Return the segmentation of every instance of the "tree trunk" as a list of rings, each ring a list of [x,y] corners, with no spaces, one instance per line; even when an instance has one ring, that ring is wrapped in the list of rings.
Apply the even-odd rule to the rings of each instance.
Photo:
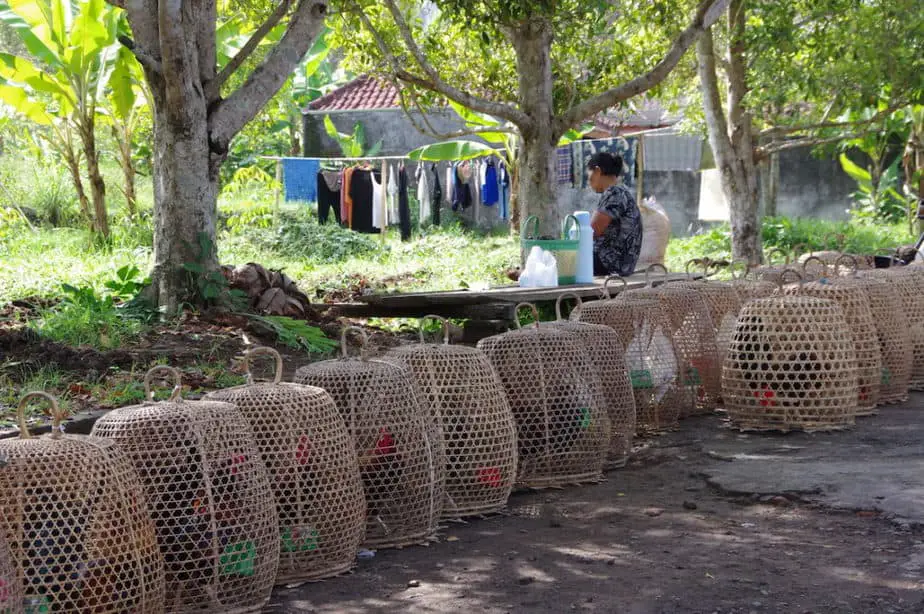
[[[698,68],[704,100],[704,109],[710,142],[720,174],[723,193],[729,206],[733,258],[745,259],[754,264],[761,261],[761,243],[759,213],[758,176],[751,135],[751,118],[744,105],[744,98],[747,92],[745,81],[746,60],[743,43],[744,14],[742,0],[732,0],[729,6],[729,22],[732,35],[729,46],[729,71],[728,120],[726,117],[718,87],[712,34],[710,30],[702,35],[697,43]]]
[[[90,208],[90,203],[84,187],[80,169],[79,158],[68,143],[61,152],[64,158],[76,192],[81,213],[92,230],[93,224],[93,215]]]
[[[154,90],[154,162],[153,167],[154,189],[154,268],[152,274],[153,292],[158,304],[169,314],[176,313],[181,302],[196,303],[200,297],[194,296],[195,284],[190,282],[190,276],[206,274],[219,267],[214,242],[216,224],[219,162],[211,163],[207,127],[205,99],[200,94],[198,104],[187,104],[182,114],[194,120],[189,122],[179,121],[175,113],[169,113],[165,90]],[[183,267],[188,264],[196,264],[203,273],[189,272]]]
[[[551,49],[553,34],[551,25],[545,19],[535,19],[525,23],[509,37],[516,52],[519,78],[519,107],[529,118],[528,124],[519,126],[521,141],[517,156],[517,210],[522,218],[534,215],[539,218],[540,234],[558,237],[560,233],[560,217],[557,207],[557,194],[554,170],[555,164],[555,148],[560,136],[555,133],[551,57]]]
[[[759,162],[760,183],[761,209],[764,217],[775,217],[777,214],[777,204],[780,174],[779,167],[779,154],[774,152]]]
[[[106,208],[105,189],[105,183],[100,171],[98,153],[95,136],[95,120],[90,117],[83,120],[78,128],[83,145],[83,152],[86,160],[87,174],[90,185],[94,216],[93,217],[93,231],[104,239],[109,237],[108,213]]]
[[[117,145],[119,153],[119,161],[123,176],[123,194],[126,200],[126,205],[130,218],[135,219],[137,212],[137,201],[135,185],[136,171],[132,156],[132,132],[127,121],[120,127],[112,125],[112,135]]]

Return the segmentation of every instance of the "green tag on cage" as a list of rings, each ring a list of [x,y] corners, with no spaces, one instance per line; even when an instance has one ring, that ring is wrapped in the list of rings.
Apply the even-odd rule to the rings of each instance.
[[[231,545],[225,548],[220,557],[219,562],[221,566],[221,573],[225,575],[230,575],[253,576],[255,572],[254,563],[256,556],[256,550],[254,542],[249,541]]]
[[[882,367],[881,374],[881,383],[887,385],[891,383],[892,375],[890,370],[886,367]]]
[[[699,386],[702,382],[700,375],[698,371],[699,370],[691,366],[687,368],[685,375],[684,385],[689,386]]]
[[[30,596],[25,599],[23,605],[25,614],[49,614],[51,611],[51,605],[47,598],[43,596]]]
[[[652,376],[650,370],[632,370],[630,373],[630,379],[633,388],[653,388],[653,383]]]
[[[319,533],[310,527],[301,527],[294,529],[288,527],[281,533],[282,548],[284,552],[307,551],[311,551],[316,550],[319,546],[318,541]]]
[[[583,430],[589,428],[592,423],[592,419],[591,412],[590,408],[584,407],[586,408],[581,408],[581,421],[580,425]]]

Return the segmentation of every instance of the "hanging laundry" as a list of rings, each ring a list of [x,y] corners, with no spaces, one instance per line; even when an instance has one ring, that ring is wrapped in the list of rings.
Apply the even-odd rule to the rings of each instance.
[[[373,173],[371,169],[354,168],[350,176],[350,192],[351,206],[350,210],[351,220],[351,228],[355,231],[365,233],[375,233],[380,232],[373,227],[373,204],[374,198]]]
[[[445,183],[446,187],[445,194],[446,204],[451,206],[453,202],[454,184],[453,176],[454,170],[454,166],[451,162],[446,169],[446,181]]]
[[[317,174],[320,168],[320,160],[307,158],[282,158],[285,201],[297,201],[316,202],[318,197]]]
[[[352,175],[355,169],[351,166],[343,170],[341,194],[341,223],[344,223],[348,228],[352,228]]]
[[[556,148],[556,177],[558,185],[572,184],[572,164],[571,145]]]
[[[372,227],[375,229],[385,229],[384,213],[385,207],[383,186],[372,174],[372,181],[373,194],[372,205]]]
[[[388,203],[386,224],[390,226],[399,221],[400,217],[398,198],[399,188],[397,174],[393,165],[388,165],[388,176],[386,194]]]
[[[575,160],[579,166],[580,175],[576,174],[579,169],[575,169],[575,187],[588,188],[586,169],[584,165],[595,153],[606,152],[619,155],[623,161],[623,171],[622,175],[623,183],[627,185],[635,185],[635,160],[637,148],[637,138],[614,137],[606,139],[598,139],[574,142],[571,146],[575,149]],[[576,179],[580,176],[580,182]]]
[[[402,241],[408,241],[411,237],[411,220],[408,195],[408,179],[406,170],[403,164],[401,164],[398,173],[397,197],[398,205],[398,215],[401,237]]]
[[[501,219],[508,219],[509,215],[509,202],[511,186],[509,173],[506,164],[502,162],[500,165],[499,174],[499,203],[500,201],[499,215]]]
[[[330,212],[333,211],[335,221],[339,224],[341,220],[340,204],[341,194],[339,173],[318,172],[317,176],[318,194],[318,219],[320,224],[326,224],[329,217]]]
[[[475,161],[471,163],[472,167],[472,172],[468,182],[469,184],[469,189],[472,195],[472,201],[474,206],[478,207],[481,203],[481,196],[480,181],[482,161]]]
[[[471,177],[471,165],[469,161],[465,161],[453,164],[453,185],[454,183],[453,193],[452,210],[456,211],[468,209],[472,204],[472,195],[469,181]]]
[[[485,206],[494,206],[499,200],[498,179],[497,168],[493,159],[489,159],[482,167],[481,180],[481,187],[482,201]]]
[[[430,220],[432,212],[430,203],[431,193],[428,183],[428,174],[423,163],[419,163],[415,173],[415,178],[417,181],[417,197],[419,205],[419,223],[421,226]]]
[[[433,225],[440,226],[440,212],[442,197],[442,189],[437,166],[434,162],[432,165],[431,163],[432,181],[431,206],[432,209],[431,214]]]

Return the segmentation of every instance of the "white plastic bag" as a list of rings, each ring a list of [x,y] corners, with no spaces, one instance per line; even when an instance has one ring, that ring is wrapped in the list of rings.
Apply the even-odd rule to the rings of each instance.
[[[643,200],[639,207],[642,220],[643,230],[642,244],[639,257],[636,266],[636,270],[642,270],[652,264],[663,264],[667,245],[670,237],[670,221],[665,211],[652,196]]]
[[[557,263],[552,253],[542,249],[538,246],[533,246],[530,251],[525,264],[524,269],[519,278],[519,285],[522,287],[550,287],[558,285],[558,280]]]

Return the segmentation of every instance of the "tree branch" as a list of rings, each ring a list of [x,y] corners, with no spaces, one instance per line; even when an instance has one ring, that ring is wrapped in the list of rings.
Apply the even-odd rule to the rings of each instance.
[[[516,134],[516,131],[508,127],[500,126],[468,128],[450,132],[439,132],[428,119],[428,115],[422,107],[414,93],[409,94],[415,107],[420,115],[424,125],[420,124],[407,104],[404,98],[406,91],[395,84],[399,89],[399,98],[402,109],[416,130],[422,134],[436,139],[447,140],[468,136],[474,136],[487,133],[499,133]]]
[[[220,93],[220,89],[227,80],[252,54],[263,40],[279,23],[288,12],[293,0],[281,0],[278,6],[263,24],[255,31],[242,48],[238,52],[222,69],[215,78],[205,84],[206,99],[211,102],[217,99]]]
[[[642,93],[657,85],[667,77],[699,35],[720,18],[723,10],[730,0],[701,0],[692,22],[674,41],[670,49],[658,63],[645,74],[604,92],[568,110],[556,119],[560,132],[564,132],[580,122],[632,97]]]
[[[806,147],[810,147],[863,137],[868,134],[875,132],[875,130],[868,130],[828,137],[806,137],[792,140],[772,142],[755,148],[755,160],[760,160],[772,154],[788,150]]]
[[[300,0],[290,18],[286,32],[261,63],[248,77],[244,84],[229,96],[213,107],[209,115],[209,131],[210,145],[213,151],[220,154],[227,152],[230,141],[280,89],[296,66],[310,49],[323,27],[328,7],[327,0]]]
[[[859,126],[873,123],[890,115],[895,111],[903,106],[905,103],[894,103],[886,109],[878,112],[869,118],[860,120],[855,120],[843,122],[829,122],[823,121],[818,123],[793,126],[785,126],[769,128],[760,132],[759,136],[763,137],[774,136],[778,136],[811,130],[816,130],[838,128],[854,126]]]
[[[142,67],[158,75],[162,75],[162,67],[159,61],[138,47],[132,39],[126,36],[121,35],[117,37],[119,42],[131,52]]]
[[[718,86],[718,80],[716,69],[713,34],[709,29],[697,42],[696,52],[700,86],[704,101],[704,111],[709,130],[709,139],[714,151],[719,150],[725,151],[731,148],[726,118]]]
[[[416,77],[410,73],[405,71],[397,75],[400,79],[441,94],[471,109],[505,119],[519,126],[530,123],[529,117],[519,109],[512,105],[489,100],[465,92],[446,83],[429,61],[413,37],[411,30],[394,0],[385,0],[386,6],[390,12],[398,28],[405,45],[426,77]],[[359,6],[359,11],[365,16],[363,9]],[[368,16],[363,23],[369,23]]]

